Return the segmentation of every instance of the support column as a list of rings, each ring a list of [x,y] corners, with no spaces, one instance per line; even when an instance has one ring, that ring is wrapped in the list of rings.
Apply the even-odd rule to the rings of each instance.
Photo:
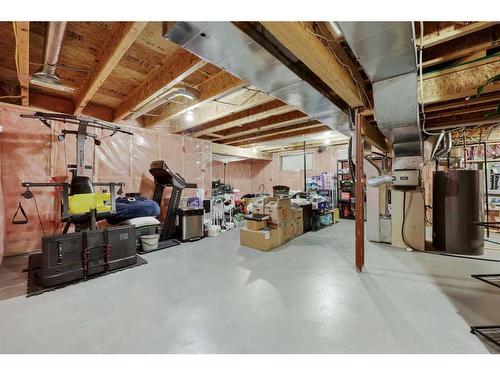
[[[363,161],[363,150],[364,148],[362,136],[362,124],[364,119],[361,114],[357,113],[355,119],[355,139],[356,151],[355,184],[355,263],[357,272],[362,272],[364,264],[364,184]]]

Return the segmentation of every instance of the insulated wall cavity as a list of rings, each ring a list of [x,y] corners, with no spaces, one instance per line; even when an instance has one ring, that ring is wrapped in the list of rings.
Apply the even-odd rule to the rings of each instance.
[[[23,198],[20,194],[25,190],[21,185],[22,181],[49,182],[53,177],[60,181],[68,181],[70,177],[66,164],[75,164],[76,138],[67,134],[64,142],[57,142],[55,131],[60,133],[63,128],[75,130],[77,126],[53,122],[54,133],[37,120],[20,118],[21,113],[32,114],[34,110],[8,105],[0,105],[0,124],[3,128],[0,138],[0,182],[3,192],[3,203],[0,207],[0,225],[3,216],[5,224],[0,227],[4,230],[4,240],[0,229],[0,250],[3,244],[4,255],[11,255],[39,249],[44,232],[48,235],[61,231],[59,196],[53,188],[31,188],[36,200]],[[130,127],[133,136],[117,133],[111,137],[104,131],[91,129],[101,140],[101,146],[96,146],[91,138],[87,140],[85,150],[85,163],[93,168],[84,172],[96,182],[125,182],[124,192],[137,192],[146,197],[152,197],[154,185],[152,177],[149,172],[150,163],[155,160],[165,160],[171,170],[182,175],[189,182],[196,182],[209,196],[211,185],[211,142],[183,137],[178,135],[165,133],[161,131]],[[20,201],[27,212],[29,224],[15,225],[10,222],[17,208]],[[195,194],[195,189],[186,189],[182,196],[191,196]],[[167,202],[171,189],[165,189],[164,196]],[[40,214],[40,221],[37,212],[37,207]]]

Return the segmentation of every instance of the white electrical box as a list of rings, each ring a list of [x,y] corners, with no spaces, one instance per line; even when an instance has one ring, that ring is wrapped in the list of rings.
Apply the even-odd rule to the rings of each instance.
[[[416,169],[401,169],[397,170],[394,170],[392,174],[393,184],[394,188],[408,189],[415,188],[420,185],[420,171]]]

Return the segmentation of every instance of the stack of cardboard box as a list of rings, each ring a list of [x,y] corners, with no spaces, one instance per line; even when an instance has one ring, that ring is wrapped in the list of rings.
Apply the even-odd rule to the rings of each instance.
[[[252,220],[247,220],[247,228],[240,229],[240,244],[246,246],[264,251],[268,251],[285,243],[298,236],[303,234],[303,208],[292,208],[290,198],[265,197],[260,203],[254,205],[254,213],[264,214],[268,217],[267,220],[256,221]]]
[[[269,217],[268,224],[271,229],[276,230],[277,235],[279,239],[280,245],[285,243],[292,239],[293,231],[292,227],[293,217],[293,213],[291,207],[291,202],[290,198],[274,198],[265,205],[265,214]]]

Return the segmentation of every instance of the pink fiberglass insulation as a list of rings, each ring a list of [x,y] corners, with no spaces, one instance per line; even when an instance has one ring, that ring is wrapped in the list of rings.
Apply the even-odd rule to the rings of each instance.
[[[3,128],[0,138],[0,152],[1,156],[0,181],[3,192],[4,202],[0,211],[0,225],[3,215],[5,219],[5,237],[0,230],[0,251],[3,244],[4,256],[40,249],[43,229],[47,235],[61,232],[59,196],[53,188],[32,188],[40,215],[41,225],[33,199],[24,199],[20,195],[24,190],[21,185],[21,181],[48,182],[55,176],[59,182],[70,175],[67,171],[66,164],[75,164],[76,139],[69,135],[64,142],[58,142],[54,134],[37,120],[19,118],[20,114],[35,112],[21,107],[0,104],[0,123]],[[150,130],[132,127],[133,137],[118,133],[111,137],[106,137],[106,132],[96,131],[103,143],[96,147],[91,139],[87,140],[85,149],[86,163],[94,168],[84,172],[96,182],[125,182],[124,192],[140,192],[143,196],[151,198],[154,186],[153,179],[149,172],[149,166],[152,161],[163,159],[175,173],[179,173],[190,182],[196,182],[200,188],[204,188],[206,196],[210,194],[211,180],[211,142],[191,139],[157,130]],[[10,222],[20,200],[29,218],[28,224],[15,225]],[[64,128],[76,129],[75,125],[55,123],[53,127],[58,131]],[[194,195],[194,189],[186,189],[184,196]],[[170,190],[165,188],[164,201],[168,201]]]

